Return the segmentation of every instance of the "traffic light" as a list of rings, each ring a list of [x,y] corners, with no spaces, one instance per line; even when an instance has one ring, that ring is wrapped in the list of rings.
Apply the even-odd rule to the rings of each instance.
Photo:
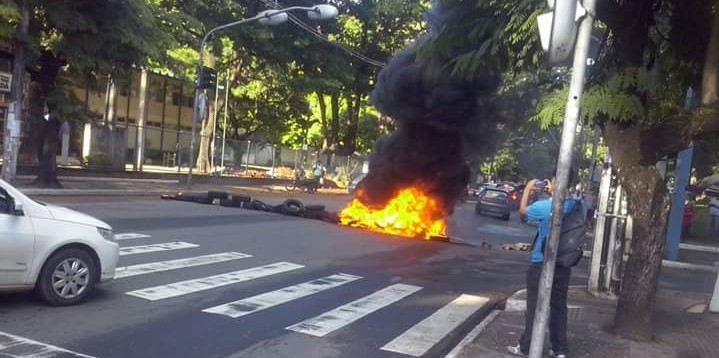
[[[205,89],[214,87],[216,83],[217,79],[216,71],[211,68],[203,66],[202,70],[198,72],[197,89]]]

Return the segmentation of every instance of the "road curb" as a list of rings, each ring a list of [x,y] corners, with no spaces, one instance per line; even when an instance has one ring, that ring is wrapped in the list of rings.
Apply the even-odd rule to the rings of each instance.
[[[31,189],[17,188],[24,194],[30,196],[157,196],[169,192],[166,190],[129,190],[107,189]]]
[[[62,181],[81,182],[85,181],[104,182],[126,182],[141,183],[164,184],[177,184],[181,181],[178,180],[162,179],[147,179],[139,178],[135,179],[131,178],[111,177],[94,177],[72,176],[59,176],[58,180]],[[27,175],[19,175],[15,178],[29,180],[35,178],[35,176]]]

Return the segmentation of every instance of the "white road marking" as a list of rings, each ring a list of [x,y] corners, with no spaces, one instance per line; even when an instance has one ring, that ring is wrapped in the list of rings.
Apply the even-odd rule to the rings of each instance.
[[[149,238],[152,236],[144,234],[136,233],[122,233],[120,234],[115,234],[114,237],[117,241],[134,239]]]
[[[345,284],[362,278],[363,277],[341,273],[311,281],[258,295],[244,299],[213,307],[203,310],[203,312],[219,314],[235,318],[250,314],[314,294],[326,290],[341,286]]]
[[[468,334],[464,338],[460,343],[451,350],[444,358],[456,358],[460,357],[466,346],[475,340],[486,328],[497,316],[501,311],[499,310],[493,310],[487,317]]]
[[[0,332],[0,357],[27,358],[50,358],[54,357],[73,358],[96,358],[91,356],[75,352],[51,345],[28,339],[4,332]]]
[[[195,248],[201,246],[196,244],[185,242],[171,242],[167,243],[163,243],[146,245],[136,246],[120,247],[120,256],[148,253],[154,252],[174,250],[191,248]]]
[[[402,334],[381,348],[383,350],[419,357],[426,353],[446,336],[453,331],[463,322],[489,302],[488,298],[466,294],[462,294],[456,299],[444,306],[422,321],[406,331]]]
[[[359,299],[312,318],[286,328],[290,330],[318,337],[322,337],[330,333],[354,322],[382,308],[398,301],[422,289],[422,287],[418,286],[403,284],[394,284],[378,291],[370,295]]]
[[[273,264],[236,271],[218,275],[184,281],[127,292],[126,294],[153,301],[170,298],[233,284],[273,275],[303,268],[305,266],[287,262],[279,262]]]
[[[214,264],[234,260],[252,257],[251,255],[235,252],[223,252],[225,253],[212,254],[173,260],[163,261],[134,265],[122,267],[118,267],[115,272],[115,279],[123,278],[152,273],[161,272],[185,268]]]

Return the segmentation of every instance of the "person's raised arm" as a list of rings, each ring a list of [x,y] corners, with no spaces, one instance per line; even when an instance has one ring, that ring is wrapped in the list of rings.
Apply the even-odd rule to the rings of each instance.
[[[527,210],[529,203],[529,197],[531,193],[535,188],[535,180],[530,180],[525,188],[521,199],[520,204],[519,210],[520,218],[524,220],[527,218]]]

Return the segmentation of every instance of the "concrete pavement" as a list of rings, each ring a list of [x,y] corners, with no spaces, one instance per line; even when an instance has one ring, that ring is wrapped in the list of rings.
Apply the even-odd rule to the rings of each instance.
[[[688,313],[687,309],[703,302],[707,299],[706,295],[688,292],[665,290],[660,290],[657,299],[654,327],[656,338],[655,342],[633,342],[613,335],[609,332],[616,307],[615,302],[592,297],[586,293],[582,287],[575,287],[570,290],[569,301],[569,322],[568,335],[570,347],[570,357],[607,358],[625,357],[630,358],[711,358],[719,356],[719,316],[706,313]],[[510,299],[512,303],[507,305],[506,310],[495,311],[465,345],[446,358],[468,358],[472,357],[495,358],[509,358],[514,356],[508,353],[505,347],[516,344],[524,329],[524,307],[520,303],[524,302],[524,297],[521,292]]]
[[[318,222],[246,210],[172,201],[113,198],[103,202],[93,198],[56,198],[52,200],[98,217],[110,223],[121,236],[122,252],[118,279],[102,286],[88,302],[74,307],[50,308],[36,301],[28,294],[0,295],[0,344],[0,355],[23,356],[44,348],[59,357],[353,357],[399,357],[414,356],[437,357],[446,353],[503,298],[521,286],[523,259],[511,253],[436,242],[394,238]],[[282,199],[270,197],[262,199],[271,202]]]

